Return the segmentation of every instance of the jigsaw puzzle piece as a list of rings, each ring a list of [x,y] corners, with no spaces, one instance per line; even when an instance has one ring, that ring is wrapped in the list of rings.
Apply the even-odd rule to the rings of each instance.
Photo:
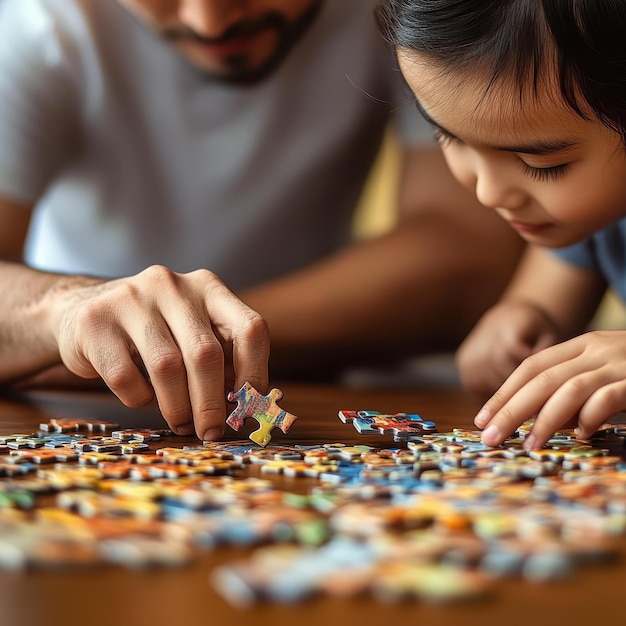
[[[362,417],[358,417],[353,420],[352,423],[354,427],[360,434],[369,435],[379,435],[380,433],[374,422],[374,418],[370,416],[366,416]]]
[[[271,432],[273,428],[279,428],[283,433],[287,433],[297,418],[296,416],[280,408],[277,403],[283,398],[283,392],[275,387],[266,395],[261,394],[247,382],[236,392],[230,392],[227,399],[231,402],[237,402],[237,406],[227,418],[226,423],[235,430],[240,430],[244,424],[246,418],[255,419],[259,424],[259,428],[250,434],[249,439],[263,447],[267,446],[271,439]]]
[[[435,422],[423,420],[419,414],[415,413],[408,414],[403,412],[394,414],[384,414],[378,411],[368,410],[339,410],[338,417],[344,423],[351,423],[360,434],[370,435],[385,434],[392,434],[395,441],[406,441],[437,430]]]
[[[338,416],[343,423],[352,423],[355,419],[372,416],[381,415],[381,413],[377,411],[365,410],[341,410],[338,412]]]

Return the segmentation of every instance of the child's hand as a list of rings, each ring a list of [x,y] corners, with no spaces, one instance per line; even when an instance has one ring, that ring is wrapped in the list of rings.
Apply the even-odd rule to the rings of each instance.
[[[536,415],[536,421],[525,441],[526,449],[539,448],[560,428],[576,426],[576,435],[580,438],[588,438],[611,416],[626,407],[626,331],[594,331],[551,347],[526,359],[512,374],[476,416],[475,425],[485,429],[481,438],[486,445],[497,446],[525,421]]]
[[[456,359],[460,377],[464,387],[472,391],[493,393],[525,358],[555,343],[556,335],[553,325],[545,313],[528,301],[503,301],[486,312],[458,350]]]

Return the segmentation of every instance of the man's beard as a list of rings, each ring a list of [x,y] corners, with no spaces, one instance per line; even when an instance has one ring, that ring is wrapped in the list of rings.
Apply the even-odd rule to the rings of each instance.
[[[241,22],[234,25],[218,38],[209,39],[187,28],[179,27],[166,28],[161,31],[162,36],[174,43],[181,41],[193,41],[209,44],[222,44],[234,39],[253,37],[265,31],[275,31],[278,36],[278,43],[272,55],[258,67],[250,68],[248,55],[235,53],[225,59],[225,66],[222,72],[213,72],[189,61],[209,79],[218,82],[234,85],[253,85],[263,80],[275,71],[314,21],[324,0],[314,0],[311,6],[293,23],[288,22],[281,14],[274,12],[269,13],[256,22]]]

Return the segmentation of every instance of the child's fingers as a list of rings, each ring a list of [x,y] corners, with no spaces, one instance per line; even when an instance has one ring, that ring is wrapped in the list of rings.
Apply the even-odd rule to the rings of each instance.
[[[562,371],[562,383],[547,399],[545,403],[538,413],[532,429],[525,441],[525,447],[529,449],[542,447],[553,435],[558,430],[571,426],[573,420],[574,424],[578,415],[578,425],[581,425],[583,410],[595,395],[605,385],[604,374],[599,370],[593,370],[569,377]],[[592,421],[604,421],[606,414],[601,417],[596,412]],[[596,425],[591,432],[595,432]]]
[[[614,382],[604,385],[596,390],[590,397],[580,411],[576,433],[579,438],[590,438],[600,425],[617,413],[626,409],[626,380],[621,379]]]
[[[561,376],[552,372],[553,367],[569,362],[574,362],[575,357],[579,355],[579,351],[573,350],[568,342],[552,346],[538,353],[531,355],[522,362],[500,387],[490,400],[484,405],[491,417],[495,416],[525,385],[532,381],[540,385],[545,389],[554,391],[557,386],[557,378]],[[573,366],[571,375],[578,373]]]
[[[557,430],[577,424],[577,435],[581,438],[589,438],[602,423],[626,406],[626,381],[621,376],[616,380],[617,373],[611,368],[586,369],[584,360],[572,359],[544,371],[519,387],[498,409],[494,410],[490,400],[485,406],[486,415],[492,417],[485,422],[486,427],[482,437],[484,443],[488,445],[500,445],[505,438],[511,435],[520,424],[536,415],[535,423],[525,442],[526,449],[542,447]],[[493,399],[497,407],[497,393]]]
[[[484,406],[475,419],[476,426],[485,428],[482,437],[484,443],[488,445],[500,445],[504,439],[512,434],[518,426],[538,413],[547,401],[561,386],[564,382],[580,373],[577,369],[581,366],[574,360],[559,361],[554,354],[550,355],[548,353],[564,351],[549,349],[539,354],[531,356],[522,363]]]

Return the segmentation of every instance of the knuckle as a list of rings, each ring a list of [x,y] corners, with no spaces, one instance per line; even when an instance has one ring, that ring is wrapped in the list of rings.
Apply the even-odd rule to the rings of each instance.
[[[582,393],[583,394],[587,392],[587,384],[581,376],[576,376],[567,380],[563,384],[563,391],[569,396],[579,397]]]
[[[165,407],[162,409],[163,415],[169,425],[175,429],[185,426],[190,423],[190,412],[189,407],[185,405],[174,407]]]
[[[189,273],[189,277],[197,280],[202,283],[211,283],[216,282],[222,285],[222,282],[216,274],[212,271],[205,268],[201,268]]]
[[[624,395],[621,389],[614,385],[609,385],[601,388],[595,393],[596,399],[596,407],[600,412],[607,411],[615,411],[623,408],[624,402]]]
[[[184,366],[183,357],[178,351],[169,350],[161,350],[155,351],[147,358],[146,366],[152,375],[158,378],[168,378],[178,373]]]
[[[141,272],[140,276],[146,279],[151,283],[162,288],[165,288],[176,284],[177,274],[170,269],[162,265],[152,265]]]
[[[542,365],[543,356],[541,352],[537,352],[525,358],[520,367],[529,372],[534,373],[538,376],[540,376],[548,373],[549,370],[545,370]]]
[[[503,391],[499,389],[494,392],[489,402],[490,406],[495,407],[505,407],[506,403],[509,398]]]
[[[250,309],[249,309],[242,314],[239,327],[241,336],[244,339],[257,341],[261,340],[265,340],[269,338],[269,327],[267,321],[258,313]]]
[[[110,388],[117,390],[129,388],[132,383],[134,374],[137,373],[134,370],[134,366],[129,363],[119,361],[108,365],[104,365],[102,369],[102,376]]]
[[[80,303],[75,309],[73,319],[73,326],[80,332],[92,332],[97,331],[104,326],[106,318],[106,312],[98,300],[91,299]]]
[[[543,389],[552,389],[555,383],[554,375],[552,371],[548,369],[548,370],[541,369],[535,376],[535,379],[539,387]],[[534,355],[528,359],[533,359],[535,355]],[[532,367],[530,371],[534,371]]]
[[[131,303],[141,301],[140,288],[136,285],[134,281],[128,280],[124,280],[116,284],[113,294],[116,302]]]
[[[221,365],[223,361],[223,350],[220,344],[212,339],[197,339],[192,340],[189,350],[189,358],[193,363],[202,367],[206,367],[215,364]]]
[[[498,415],[498,423],[503,426],[503,430],[508,432],[510,424],[515,424],[520,421],[507,404],[499,410]]]
[[[194,406],[194,414],[199,417],[213,417],[217,415],[222,419],[225,417],[226,409],[224,399],[216,398],[206,398],[199,401],[197,405]]]
[[[508,424],[511,422],[515,422],[515,416],[513,412],[509,406],[505,405],[499,410],[500,423]]]
[[[145,390],[140,391],[133,387],[131,392],[124,393],[120,392],[120,395],[125,405],[131,408],[140,408],[150,403],[154,396],[153,392],[148,388]]]

